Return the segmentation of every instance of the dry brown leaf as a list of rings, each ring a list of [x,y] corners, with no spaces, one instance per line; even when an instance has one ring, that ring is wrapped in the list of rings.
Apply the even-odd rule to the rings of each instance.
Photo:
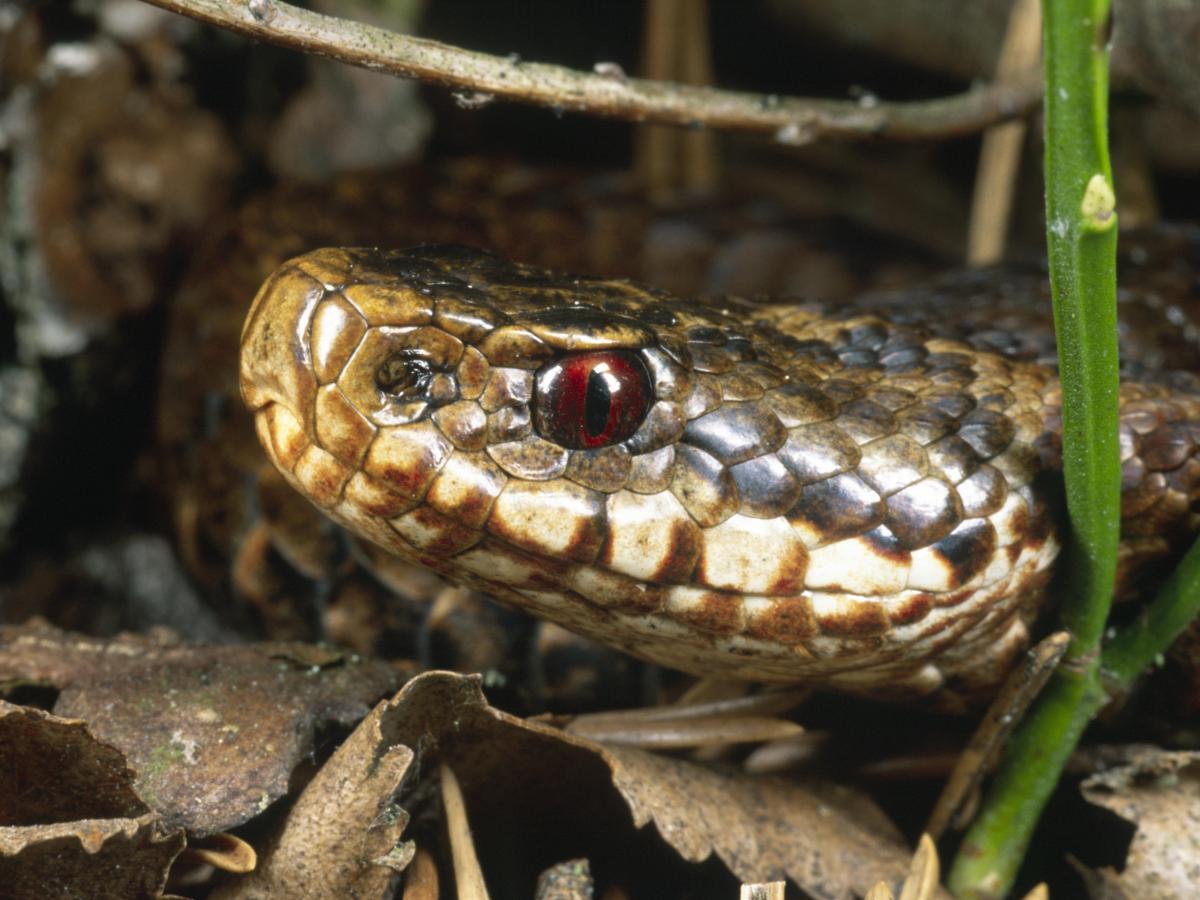
[[[280,643],[228,646],[189,645],[169,639],[126,636],[103,640],[41,627],[0,627],[0,683],[39,683],[60,689],[55,714],[86,720],[92,734],[122,751],[136,771],[136,793],[161,815],[166,825],[203,835],[225,831],[252,818],[285,793],[295,765],[312,753],[315,732],[327,724],[351,725],[367,713],[373,701],[395,688],[395,677],[389,666],[319,647]]]
[[[94,739],[83,722],[60,718],[44,711],[0,702],[0,893],[6,898],[83,897],[96,895],[97,885],[104,885],[105,896],[160,897],[171,864],[184,845],[183,831],[166,829],[132,789],[133,774],[119,750]]]
[[[1142,751],[1132,763],[1091,776],[1082,783],[1081,790],[1088,801],[1111,811],[1137,827],[1120,875],[1103,871],[1096,884],[1103,884],[1107,896],[1117,896],[1117,888],[1130,897],[1152,900],[1193,896],[1200,881],[1200,752],[1171,752],[1149,749]]]
[[[409,818],[392,800],[412,760],[413,752],[405,746],[390,746],[382,739],[380,722],[388,707],[380,703],[343,743],[308,784],[288,814],[280,832],[261,856],[261,865],[252,875],[234,882],[216,895],[222,898],[298,897],[305,896],[378,898],[389,896],[397,872],[403,870],[413,855],[414,845],[398,843]]]
[[[235,835],[224,833],[218,833],[205,838],[191,839],[184,853],[184,861],[206,865],[218,870],[235,874],[244,874],[254,871],[258,864],[257,853],[253,846]]]
[[[622,748],[601,748],[599,752],[612,771],[613,781],[630,808],[637,827],[653,821],[662,837],[687,861],[700,862],[714,852],[742,882],[770,881],[786,875],[814,896],[837,897],[863,893],[878,880],[900,881],[908,868],[909,854],[898,832],[866,796],[847,787],[821,781],[797,782],[725,774],[681,760]]]
[[[880,879],[899,885],[908,869],[910,855],[896,830],[865,795],[837,785],[817,782],[802,783],[725,773],[684,760],[663,757],[628,748],[612,749],[488,707],[476,678],[435,671],[412,679],[389,704],[383,723],[385,737],[415,749],[418,769],[432,773],[440,763],[452,767],[462,788],[484,874],[494,884],[531,886],[541,869],[571,855],[586,854],[594,866],[630,855],[634,839],[645,840],[647,832],[626,836],[630,822],[638,828],[653,822],[659,835],[687,862],[701,862],[715,855],[740,882],[753,883],[789,877],[815,897],[859,897]]]
[[[83,721],[65,719],[35,708],[14,705],[0,700],[0,826],[39,825],[85,819],[110,819],[136,817],[150,811],[133,789],[134,774],[119,750],[95,739]]]
[[[84,898],[89,897],[160,897],[171,863],[185,845],[183,831],[165,831],[154,812],[136,818],[92,819],[36,826],[0,828],[0,883],[5,900],[41,900],[48,897]]]

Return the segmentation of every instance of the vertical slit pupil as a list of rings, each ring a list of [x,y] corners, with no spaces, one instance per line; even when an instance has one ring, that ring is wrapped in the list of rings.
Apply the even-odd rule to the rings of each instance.
[[[602,435],[605,430],[609,420],[612,399],[607,380],[598,367],[592,369],[588,376],[585,399],[585,428],[589,436],[594,438]]]

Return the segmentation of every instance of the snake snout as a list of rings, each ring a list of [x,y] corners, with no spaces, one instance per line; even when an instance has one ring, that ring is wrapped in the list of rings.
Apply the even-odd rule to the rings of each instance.
[[[312,414],[317,387],[312,358],[305,337],[311,326],[313,315],[324,294],[324,286],[295,269],[286,267],[279,270],[264,284],[255,297],[243,328],[240,361],[240,386],[244,402],[253,413],[260,441],[277,468],[290,475],[311,442]]]
[[[248,407],[256,412],[272,403],[281,404],[298,414],[315,388],[311,356],[303,338],[311,322],[313,313],[323,294],[321,286],[297,272],[280,269],[266,282],[255,297],[243,328],[240,364],[240,381],[243,398]]]
[[[255,415],[260,440],[275,465],[307,497],[339,520],[357,520],[355,509],[388,520],[421,506],[431,482],[456,450],[481,452],[487,436],[487,417],[476,401],[488,380],[489,368],[480,353],[434,322],[433,301],[416,286],[382,284],[364,273],[379,254],[374,251],[320,250],[287,262],[266,282],[253,303],[242,337],[241,378],[243,398]],[[502,403],[502,386],[498,381],[492,392]]]

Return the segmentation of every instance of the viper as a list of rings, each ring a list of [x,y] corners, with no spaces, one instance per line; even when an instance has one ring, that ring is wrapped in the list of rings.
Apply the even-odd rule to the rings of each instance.
[[[893,302],[831,314],[808,304],[678,296],[633,282],[561,275],[461,247],[419,247],[411,250],[325,249],[288,261],[266,281],[252,304],[242,335],[240,385],[266,453],[287,481],[336,522],[406,560],[640,657],[698,674],[780,682],[808,682],[871,696],[972,698],[993,689],[1027,641],[1061,551],[1060,384],[1042,344],[984,327],[958,329]],[[1123,583],[1130,583],[1195,529],[1194,503],[1200,490],[1200,397],[1194,379],[1141,372],[1121,385]]]

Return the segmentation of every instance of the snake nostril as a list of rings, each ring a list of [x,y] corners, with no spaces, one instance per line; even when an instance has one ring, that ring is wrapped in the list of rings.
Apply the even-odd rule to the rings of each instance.
[[[380,390],[398,399],[413,400],[425,398],[435,374],[435,369],[430,360],[418,350],[409,349],[392,354],[379,365],[375,373],[375,381]]]

